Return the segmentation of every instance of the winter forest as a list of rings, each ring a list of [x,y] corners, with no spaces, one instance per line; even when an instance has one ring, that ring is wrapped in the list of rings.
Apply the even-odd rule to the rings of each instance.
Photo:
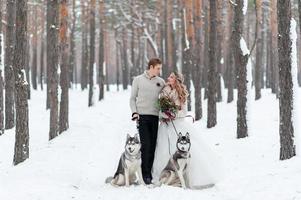
[[[236,200],[260,199],[301,200],[301,158],[301,0],[46,0],[0,0],[0,199],[15,200],[122,199],[199,199]],[[171,72],[178,71],[183,74],[189,95],[187,100],[188,112],[195,120],[192,124],[222,161],[225,174],[222,180],[210,189],[192,190],[166,186],[151,188],[145,186],[115,187],[105,183],[105,178],[113,174],[124,146],[127,133],[133,134],[137,133],[136,125],[131,119],[132,114],[129,103],[133,79],[144,72],[150,59],[156,57],[162,60],[161,76],[165,81]]]

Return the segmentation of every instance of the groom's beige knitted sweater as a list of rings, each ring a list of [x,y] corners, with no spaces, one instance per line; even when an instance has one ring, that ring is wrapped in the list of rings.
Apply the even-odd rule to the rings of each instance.
[[[160,91],[161,91],[164,86],[165,83],[163,79],[157,76],[153,77],[150,77],[147,72],[146,70],[144,73],[140,75],[135,77],[132,84],[130,102],[130,106],[132,113],[137,113],[140,115],[153,115],[158,116],[159,114],[159,110],[156,104],[159,96]]]

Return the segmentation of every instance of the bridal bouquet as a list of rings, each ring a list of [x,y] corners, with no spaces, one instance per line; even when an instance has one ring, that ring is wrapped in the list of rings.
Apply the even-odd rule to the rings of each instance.
[[[171,121],[169,120],[174,120],[179,109],[179,108],[170,97],[166,96],[161,96],[158,100],[158,105],[160,112],[161,110],[162,115],[160,120],[164,122]]]

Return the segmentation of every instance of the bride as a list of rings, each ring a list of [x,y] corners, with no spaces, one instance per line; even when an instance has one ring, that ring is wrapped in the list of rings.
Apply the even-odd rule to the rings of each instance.
[[[160,117],[165,122],[161,122],[158,130],[157,143],[152,171],[153,177],[154,178],[153,182],[158,182],[162,171],[168,162],[169,158],[175,153],[176,149],[177,136],[176,131],[185,134],[188,132],[190,136],[191,146],[190,152],[191,156],[187,169],[187,173],[189,182],[188,185],[193,189],[203,188],[209,185],[214,185],[221,177],[220,163],[216,155],[205,142],[201,132],[188,121],[186,117],[187,113],[187,99],[188,93],[184,84],[183,85],[184,79],[182,74],[173,71],[168,78],[167,84],[160,93],[160,97],[164,96],[168,96],[177,106],[179,108],[173,121],[174,127],[170,121],[166,120],[168,118],[164,113],[160,112]]]

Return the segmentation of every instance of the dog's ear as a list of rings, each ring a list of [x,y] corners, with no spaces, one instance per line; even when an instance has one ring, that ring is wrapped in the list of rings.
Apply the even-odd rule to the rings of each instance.
[[[127,134],[127,141],[130,137],[130,134]]]
[[[186,136],[189,140],[190,136],[188,132],[187,133],[186,131]]]
[[[182,137],[182,133],[180,131],[179,133],[179,137]]]
[[[138,133],[136,133],[134,137],[135,137],[136,140],[140,141],[140,138]]]

